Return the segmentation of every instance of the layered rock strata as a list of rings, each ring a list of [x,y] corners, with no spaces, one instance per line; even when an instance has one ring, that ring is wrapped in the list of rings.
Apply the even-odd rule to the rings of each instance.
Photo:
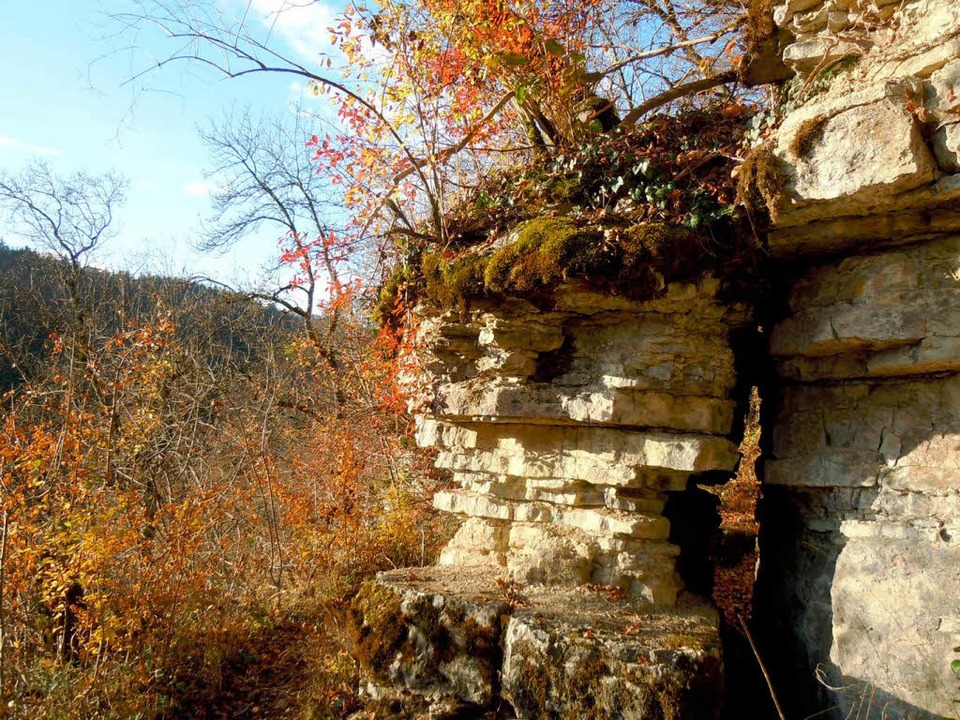
[[[957,136],[960,83],[960,2],[849,3],[796,0],[776,6],[773,18],[795,36],[783,58],[802,75],[795,84],[823,89],[786,116],[772,147],[784,184],[769,247],[780,261],[786,293],[769,338],[776,377],[765,399],[772,439],[765,465],[766,498],[761,521],[761,563],[757,612],[778,684],[798,713],[813,713],[837,704],[836,716],[938,718],[960,714],[960,687],[950,665],[960,641],[960,185]],[[854,64],[835,66],[839,53],[857,57]],[[831,66],[843,69],[824,77],[823,70]]]
[[[437,494],[436,507],[468,518],[441,556],[440,564],[461,567],[481,565],[521,583],[569,586],[592,583],[622,587],[628,594],[662,606],[673,606],[681,586],[675,566],[680,547],[670,542],[670,523],[663,514],[669,493],[684,492],[690,480],[714,473],[731,473],[739,457],[729,437],[734,419],[735,371],[729,339],[731,328],[745,321],[744,310],[717,302],[718,282],[707,278],[698,285],[678,284],[668,288],[662,299],[641,303],[603,296],[570,286],[559,290],[548,311],[518,299],[493,307],[426,316],[421,324],[432,414],[420,420],[419,443],[439,448],[437,466],[451,471],[460,488]]]
[[[791,717],[946,718],[960,717],[960,686],[951,665],[960,636],[960,165],[960,3],[937,0],[793,0],[772,5],[776,43],[793,72],[784,119],[765,151],[761,194],[775,220],[767,240],[781,301],[768,307],[770,375],[764,381],[764,482],[755,631],[775,689]],[[716,280],[669,284],[659,299],[639,304],[569,283],[541,304],[515,299],[475,304],[457,312],[422,311],[424,397],[430,411],[420,420],[419,442],[438,449],[438,465],[450,471],[458,488],[436,495],[437,507],[464,516],[464,524],[427,575],[388,574],[367,585],[354,605],[353,623],[369,695],[389,704],[419,704],[435,714],[511,706],[519,717],[709,717],[717,697],[716,620],[680,591],[684,543],[670,519],[669,502],[690,496],[690,484],[729,476],[738,458],[729,437],[736,421],[733,332],[748,320],[744,311],[720,301]],[[600,599],[582,586],[589,582],[621,588],[630,600]]]

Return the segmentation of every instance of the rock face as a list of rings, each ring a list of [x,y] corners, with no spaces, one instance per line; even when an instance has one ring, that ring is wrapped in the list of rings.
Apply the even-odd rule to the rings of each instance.
[[[443,565],[466,567],[481,565],[522,583],[574,586],[590,582],[621,587],[631,595],[662,606],[673,606],[681,585],[675,567],[680,548],[670,542],[670,524],[663,514],[669,493],[683,492],[690,480],[706,473],[732,471],[739,457],[729,438],[735,413],[734,393],[736,381],[730,333],[747,319],[742,308],[724,306],[716,300],[718,283],[708,278],[698,285],[680,284],[668,288],[662,299],[641,303],[597,295],[576,287],[561,288],[548,311],[519,300],[488,308],[425,315],[421,325],[430,415],[420,419],[418,442],[440,449],[436,466],[450,470],[461,488],[436,494],[436,507],[469,518],[440,557]]]
[[[420,362],[416,375],[427,411],[418,420],[418,443],[438,450],[436,466],[449,471],[459,487],[435,494],[435,506],[465,519],[440,556],[439,567],[384,575],[366,586],[353,604],[351,620],[367,698],[394,713],[420,707],[433,716],[509,706],[519,718],[710,718],[716,713],[721,685],[717,615],[683,590],[678,560],[703,544],[672,530],[667,502],[689,511],[697,503],[684,501],[690,482],[730,477],[740,457],[732,440],[738,388],[730,335],[749,320],[745,308],[718,301],[719,283],[706,276],[698,283],[671,283],[655,301],[639,302],[598,294],[573,283],[556,288],[546,308],[517,298],[451,312],[419,307]],[[683,525],[703,531],[711,525],[691,516]]]
[[[770,352],[776,375],[765,398],[766,426],[773,434],[764,466],[765,500],[761,520],[761,560],[756,612],[777,683],[800,716],[838,704],[837,717],[955,718],[960,712],[960,687],[949,666],[960,638],[960,348],[960,231],[960,176],[956,175],[956,91],[960,54],[960,4],[952,2],[857,3],[815,0],[777,5],[773,18],[796,37],[784,57],[807,84],[823,82],[819,73],[844,53],[859,57],[783,120],[774,150],[785,179],[784,197],[768,244],[781,263],[783,304],[771,317]],[[841,691],[828,694],[818,676]]]
[[[857,249],[867,242],[897,243],[919,234],[960,230],[960,178],[956,178],[960,99],[957,95],[960,69],[960,4],[935,0],[852,2],[848,0],[813,0],[775,5],[773,19],[795,36],[783,55],[799,74],[795,82],[804,103],[787,114],[777,134],[774,149],[786,179],[778,220],[769,237],[770,248],[783,257]],[[811,223],[817,223],[817,233],[809,232]],[[849,58],[839,63],[837,52]]]
[[[764,308],[770,367],[763,385],[764,485],[753,633],[788,717],[960,718],[960,682],[951,667],[960,636],[960,2],[937,0],[788,0],[771,9],[783,62],[795,72],[789,110],[764,152],[765,176],[782,178],[777,196],[761,192],[776,219],[767,237],[775,299]],[[436,494],[436,506],[465,519],[435,568],[387,574],[363,587],[350,617],[368,696],[392,713],[419,707],[435,718],[508,707],[520,718],[702,718],[715,714],[720,676],[716,616],[683,591],[697,545],[679,529],[702,527],[693,485],[728,478],[739,460],[734,445],[742,387],[735,336],[752,321],[745,309],[721,300],[715,279],[664,285],[658,300],[635,302],[568,283],[540,305],[518,299],[478,302],[454,312],[420,308],[421,363],[417,375],[426,412],[419,418],[418,442],[437,449],[437,466],[450,471],[457,488]]]

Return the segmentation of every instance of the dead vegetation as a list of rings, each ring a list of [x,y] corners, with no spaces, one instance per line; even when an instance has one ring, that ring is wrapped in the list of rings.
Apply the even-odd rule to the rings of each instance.
[[[779,160],[774,153],[771,144],[768,142],[754,149],[745,159],[739,170],[739,181],[737,189],[737,203],[745,208],[751,213],[759,217],[768,216],[773,222],[777,220],[783,201],[785,175]]]

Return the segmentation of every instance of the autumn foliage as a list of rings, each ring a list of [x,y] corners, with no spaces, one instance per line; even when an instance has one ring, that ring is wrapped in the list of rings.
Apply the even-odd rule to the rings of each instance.
[[[296,632],[317,647],[301,712],[336,713],[354,703],[353,669],[337,643],[338,604],[364,576],[377,569],[429,562],[440,538],[430,506],[432,483],[424,461],[411,455],[405,438],[407,420],[390,398],[388,368],[368,324],[341,302],[336,335],[341,374],[332,378],[325,351],[309,335],[277,313],[235,296],[214,295],[203,305],[174,304],[158,290],[154,305],[104,334],[96,308],[85,308],[83,324],[68,316],[60,333],[49,337],[42,369],[5,395],[0,442],[3,535],[2,568],[3,691],[6,713],[16,717],[211,717],[241,665],[256,664],[277,636]],[[81,286],[98,278],[83,271],[76,277]]]

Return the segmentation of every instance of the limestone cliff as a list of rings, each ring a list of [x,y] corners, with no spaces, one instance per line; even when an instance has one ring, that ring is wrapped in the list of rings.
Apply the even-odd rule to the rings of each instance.
[[[766,398],[767,426],[772,436],[765,464],[766,500],[761,519],[761,570],[757,609],[768,654],[779,659],[778,681],[800,712],[816,712],[835,703],[858,717],[957,717],[960,694],[949,664],[960,641],[960,426],[958,422],[960,291],[956,274],[960,258],[960,167],[957,163],[960,135],[960,2],[862,2],[793,0],[773,7],[774,21],[791,36],[782,57],[798,74],[789,86],[801,102],[790,105],[772,143],[773,161],[784,183],[771,208],[776,220],[768,241],[784,290],[780,309],[771,314],[770,353],[775,370]]]
[[[698,506],[697,484],[720,482],[734,473],[745,386],[758,383],[763,397],[763,499],[754,631],[788,717],[953,718],[960,716],[960,687],[951,667],[960,633],[960,2],[947,0],[794,0],[752,3],[758,45],[748,77],[782,78],[777,130],[740,167],[741,197],[764,233],[765,279],[773,291],[756,309],[724,292],[723,262],[683,275],[654,253],[627,269],[621,247],[613,283],[590,282],[580,255],[615,246],[616,232],[579,228],[556,218],[542,225],[540,242],[562,250],[562,261],[532,258],[516,227],[445,267],[435,259],[426,301],[417,306],[420,444],[438,449],[437,466],[450,472],[454,488],[436,495],[436,506],[465,520],[434,568],[388,573],[363,588],[350,615],[368,697],[393,714],[417,707],[438,716],[489,711],[519,718],[709,718],[719,711],[721,666],[716,614],[690,590],[702,590],[689,568],[703,564],[702,545],[689,535],[712,521]],[[740,341],[760,325],[768,345],[759,356]],[[747,376],[744,366],[768,370]]]
[[[397,638],[360,655],[368,696],[382,707],[425,707],[434,714],[506,706],[520,718],[710,717],[718,710],[721,681],[717,615],[702,599],[683,592],[683,564],[702,565],[698,545],[671,527],[669,504],[697,525],[695,483],[731,477],[739,458],[734,441],[739,393],[731,336],[751,324],[747,306],[721,299],[721,281],[707,272],[690,282],[660,276],[648,301],[601,293],[571,277],[532,299],[475,300],[455,310],[424,303],[417,308],[419,360],[415,373],[425,413],[418,418],[418,443],[439,449],[436,466],[450,471],[457,488],[436,494],[435,506],[466,518],[434,569],[382,576],[362,591],[352,617],[359,648],[371,637]],[[481,652],[458,641],[481,615],[496,619],[479,623],[493,638]],[[446,616],[465,602],[478,609]],[[383,614],[384,597],[401,610]]]

